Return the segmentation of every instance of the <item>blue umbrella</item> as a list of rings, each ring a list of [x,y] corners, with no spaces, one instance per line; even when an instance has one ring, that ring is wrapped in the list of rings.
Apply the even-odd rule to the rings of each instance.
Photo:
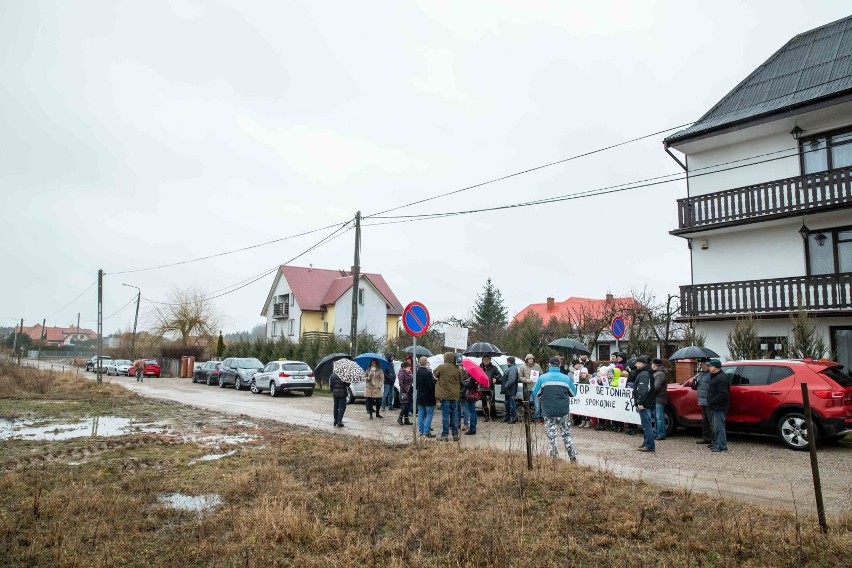
[[[380,354],[367,352],[369,353],[363,353],[355,357],[354,361],[362,368],[366,370],[369,366],[372,359],[376,359],[379,361],[380,365],[383,370],[390,370],[390,364],[384,356]]]

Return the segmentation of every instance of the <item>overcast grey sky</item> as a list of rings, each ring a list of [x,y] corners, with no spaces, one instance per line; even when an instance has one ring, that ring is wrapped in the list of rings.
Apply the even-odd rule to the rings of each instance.
[[[28,326],[48,316],[48,324],[67,325],[81,312],[84,326],[96,326],[96,286],[63,309],[105,270],[105,315],[111,315],[135,296],[122,282],[141,287],[145,298],[165,300],[171,287],[199,286],[212,293],[299,255],[328,232],[318,233],[209,260],[130,274],[115,273],[196,258],[260,243],[381,210],[695,120],[794,35],[848,15],[849,1],[682,2],[446,1],[321,2],[149,0],[115,2],[0,0],[0,186],[3,245],[0,251],[0,326],[24,317]],[[667,235],[676,225],[676,199],[685,195],[685,183],[679,182],[555,204],[466,216],[363,228],[362,266],[384,275],[401,301],[422,300],[436,318],[465,314],[489,275],[502,292],[511,312],[548,297],[619,295],[645,286],[663,296],[690,281],[686,241]],[[400,214],[465,210],[555,196],[679,172],[657,137],[396,212]],[[215,300],[228,332],[254,326],[273,279],[269,277]],[[294,265],[349,269],[353,259],[353,231],[294,261]],[[106,333],[133,326],[130,306],[104,321]]]

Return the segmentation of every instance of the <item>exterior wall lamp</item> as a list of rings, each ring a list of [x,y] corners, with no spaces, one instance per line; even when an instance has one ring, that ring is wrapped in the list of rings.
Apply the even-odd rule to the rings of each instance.
[[[793,129],[790,132],[794,139],[799,140],[801,136],[805,131],[797,125],[795,125]]]
[[[798,231],[803,240],[807,240],[810,231],[807,226],[803,223],[801,227]]]
[[[827,239],[826,234],[825,236],[822,232],[818,232],[814,237],[817,242],[818,246],[823,247]]]
[[[827,236],[820,230],[814,237],[815,240],[820,247],[824,246],[827,240]],[[807,240],[810,234],[810,229],[803,223],[802,227],[798,231],[801,236],[803,240]]]

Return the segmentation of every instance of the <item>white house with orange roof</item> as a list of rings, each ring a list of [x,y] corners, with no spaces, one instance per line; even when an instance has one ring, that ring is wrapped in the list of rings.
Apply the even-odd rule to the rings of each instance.
[[[353,282],[352,273],[348,271],[282,265],[276,275],[260,315],[267,318],[266,337],[270,339],[284,337],[297,342],[306,334],[325,333],[348,337],[351,329]],[[383,277],[374,273],[361,273],[359,278],[358,301],[358,332],[363,332],[392,341],[398,336],[399,323],[403,307]]]

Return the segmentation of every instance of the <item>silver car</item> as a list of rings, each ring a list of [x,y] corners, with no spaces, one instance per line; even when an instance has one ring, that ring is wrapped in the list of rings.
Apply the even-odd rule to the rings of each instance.
[[[362,382],[348,385],[349,394],[347,404],[353,404],[358,399],[365,399],[365,384],[362,380]],[[399,407],[399,383],[398,374],[401,367],[401,362],[396,360],[393,362],[394,368],[394,374],[395,378],[394,383],[394,393],[393,395],[394,407]]]
[[[118,376],[120,375],[129,376],[129,368],[133,367],[133,362],[129,360],[117,359],[119,360],[102,361],[105,367],[107,375],[114,375]]]
[[[306,363],[300,361],[280,360],[268,363],[260,372],[254,374],[249,385],[251,392],[258,394],[268,390],[272,398],[283,392],[302,392],[306,396],[312,396],[316,384],[314,374],[310,366]]]

